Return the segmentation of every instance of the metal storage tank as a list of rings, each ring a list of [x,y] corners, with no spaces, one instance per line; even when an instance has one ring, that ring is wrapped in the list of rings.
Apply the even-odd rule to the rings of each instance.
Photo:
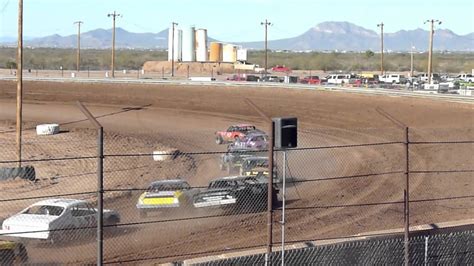
[[[196,38],[196,61],[201,62],[203,62],[208,61],[207,42],[207,30],[205,29],[197,29],[195,34]]]
[[[222,60],[222,43],[216,42],[211,42],[210,45],[210,50],[209,61],[216,62],[221,62]]]
[[[182,42],[182,61],[188,62],[192,62],[195,61],[195,29],[193,26],[183,29]]]
[[[223,56],[222,61],[225,62],[236,62],[236,56],[237,51],[235,45],[231,44],[225,44],[223,47]]]
[[[177,29],[177,30],[175,33],[175,45],[174,50],[175,56],[174,54],[175,60],[176,61],[182,61],[182,43],[183,45],[182,39],[183,33],[181,29]]]
[[[171,26],[169,30],[168,43],[168,61],[172,61],[172,50],[174,50],[174,61],[181,61],[182,47],[182,31],[176,28],[174,30],[174,49],[170,49],[173,44],[172,39],[173,37],[172,32],[172,28]]]
[[[247,61],[247,49],[243,49],[241,48],[237,50],[237,60],[240,61]]]

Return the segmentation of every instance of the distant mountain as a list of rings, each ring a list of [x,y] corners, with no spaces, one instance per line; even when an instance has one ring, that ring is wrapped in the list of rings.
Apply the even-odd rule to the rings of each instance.
[[[348,22],[323,22],[310,29],[304,33],[296,37],[285,39],[269,41],[267,46],[271,49],[288,50],[335,50],[358,51],[372,50],[376,51],[380,50],[380,34],[374,31],[363,28]],[[384,33],[384,50],[401,51],[409,51],[413,45],[417,51],[424,51],[428,49],[429,33],[430,32],[419,28],[414,30],[403,30],[392,33]],[[446,29],[440,29],[435,31],[434,46],[434,50],[469,51],[474,51],[474,33],[462,36],[458,35],[451,31]],[[247,48],[262,49],[264,42],[244,42],[239,44]]]
[[[167,46],[168,30],[164,30],[158,33],[135,33],[129,32],[121,28],[116,28],[116,48],[152,48],[156,49],[161,48],[166,48]],[[112,30],[98,29],[90,31],[81,34],[81,48],[87,48],[106,49],[112,47]],[[73,48],[77,46],[77,35],[62,36],[58,35],[52,35],[41,38],[37,38],[29,41],[25,41],[25,45],[35,47],[48,47],[69,48]]]
[[[298,36],[290,38],[268,41],[268,49],[283,50],[319,50],[362,51],[369,50],[378,51],[380,47],[380,34],[348,22],[323,22],[310,29]],[[117,27],[116,32],[116,48],[162,49],[167,49],[168,39],[168,28],[157,33],[133,33]],[[401,51],[409,51],[413,45],[417,51],[424,51],[428,50],[429,32],[420,28],[413,30],[401,30],[394,33],[384,33],[384,50]],[[463,35],[458,35],[447,29],[439,29],[435,31],[434,50],[465,51],[474,51],[474,33]],[[112,30],[98,29],[81,33],[81,48],[107,49],[111,47]],[[33,47],[47,47],[70,48],[76,47],[77,35],[62,36],[58,35],[53,35],[24,41],[25,45]],[[263,41],[256,42],[233,42],[248,49],[263,49],[264,45]],[[0,43],[16,45],[14,40],[0,39]],[[216,41],[212,37],[208,41]]]

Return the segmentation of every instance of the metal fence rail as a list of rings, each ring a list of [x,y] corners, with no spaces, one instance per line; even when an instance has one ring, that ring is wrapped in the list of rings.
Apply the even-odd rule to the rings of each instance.
[[[387,237],[384,239],[376,239],[352,241],[341,243],[298,249],[288,250],[285,254],[285,265],[401,265],[404,261],[404,255],[403,251],[404,241],[403,236],[398,237]],[[468,230],[460,232],[431,235],[422,235],[410,238],[410,262],[414,265],[471,265],[474,261],[474,231]],[[190,263],[193,265],[208,266],[229,265],[263,265],[265,260],[265,254],[256,254],[258,255],[245,256],[211,261],[203,263]],[[273,252],[271,259],[272,265],[282,265],[281,256],[281,252]]]

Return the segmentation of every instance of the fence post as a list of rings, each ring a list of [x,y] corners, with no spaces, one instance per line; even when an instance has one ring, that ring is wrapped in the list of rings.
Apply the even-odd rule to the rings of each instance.
[[[281,231],[281,239],[282,243],[281,252],[281,265],[284,266],[285,264],[285,223],[286,219],[285,215],[286,199],[286,178],[287,158],[287,151],[285,148],[283,151],[283,171],[282,178],[283,176],[282,185],[282,210]]]
[[[97,261],[97,265],[103,265],[103,191],[103,162],[104,158],[103,149],[103,139],[104,135],[102,125],[98,130],[98,168],[97,175],[98,181],[97,179],[98,185],[98,220],[97,229],[98,245],[97,250],[98,254]]]
[[[406,165],[405,174],[406,178],[405,182],[404,205],[404,219],[405,223],[404,238],[404,257],[405,265],[408,266],[410,262],[409,261],[409,228],[410,224],[409,219],[410,215],[409,208],[409,175],[410,171],[409,164],[410,157],[409,156],[409,127],[405,127],[405,141],[406,161]]]
[[[267,250],[265,256],[265,266],[271,265],[271,257],[273,241],[272,236],[273,238],[273,176],[274,154],[274,141],[273,139],[274,135],[274,131],[273,120],[268,116],[248,98],[245,98],[245,102],[257,112],[265,121],[269,123],[269,131],[270,131],[268,143],[269,143],[268,151],[269,163],[269,170],[267,198]]]
[[[425,246],[424,261],[424,265],[428,265],[428,247],[429,235],[425,237]]]
[[[98,147],[97,154],[98,152],[97,161],[98,166],[97,171],[97,190],[98,204],[97,235],[97,265],[103,265],[103,192],[104,194],[103,185],[103,161],[104,157],[103,150],[103,141],[104,135],[102,126],[89,111],[81,102],[76,102],[79,108],[88,119],[91,123],[98,131]]]

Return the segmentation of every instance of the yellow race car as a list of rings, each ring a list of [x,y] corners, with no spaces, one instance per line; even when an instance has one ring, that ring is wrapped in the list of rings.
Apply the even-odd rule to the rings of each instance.
[[[23,264],[27,263],[28,259],[28,256],[27,251],[25,247],[22,243],[12,242],[13,241],[0,240],[0,265],[10,265]]]
[[[140,213],[140,217],[147,217],[148,212],[167,209],[180,208],[185,208],[192,205],[192,197],[195,192],[186,181],[179,179],[175,179],[171,180],[164,180],[152,182],[147,189],[139,198],[136,206]]]

